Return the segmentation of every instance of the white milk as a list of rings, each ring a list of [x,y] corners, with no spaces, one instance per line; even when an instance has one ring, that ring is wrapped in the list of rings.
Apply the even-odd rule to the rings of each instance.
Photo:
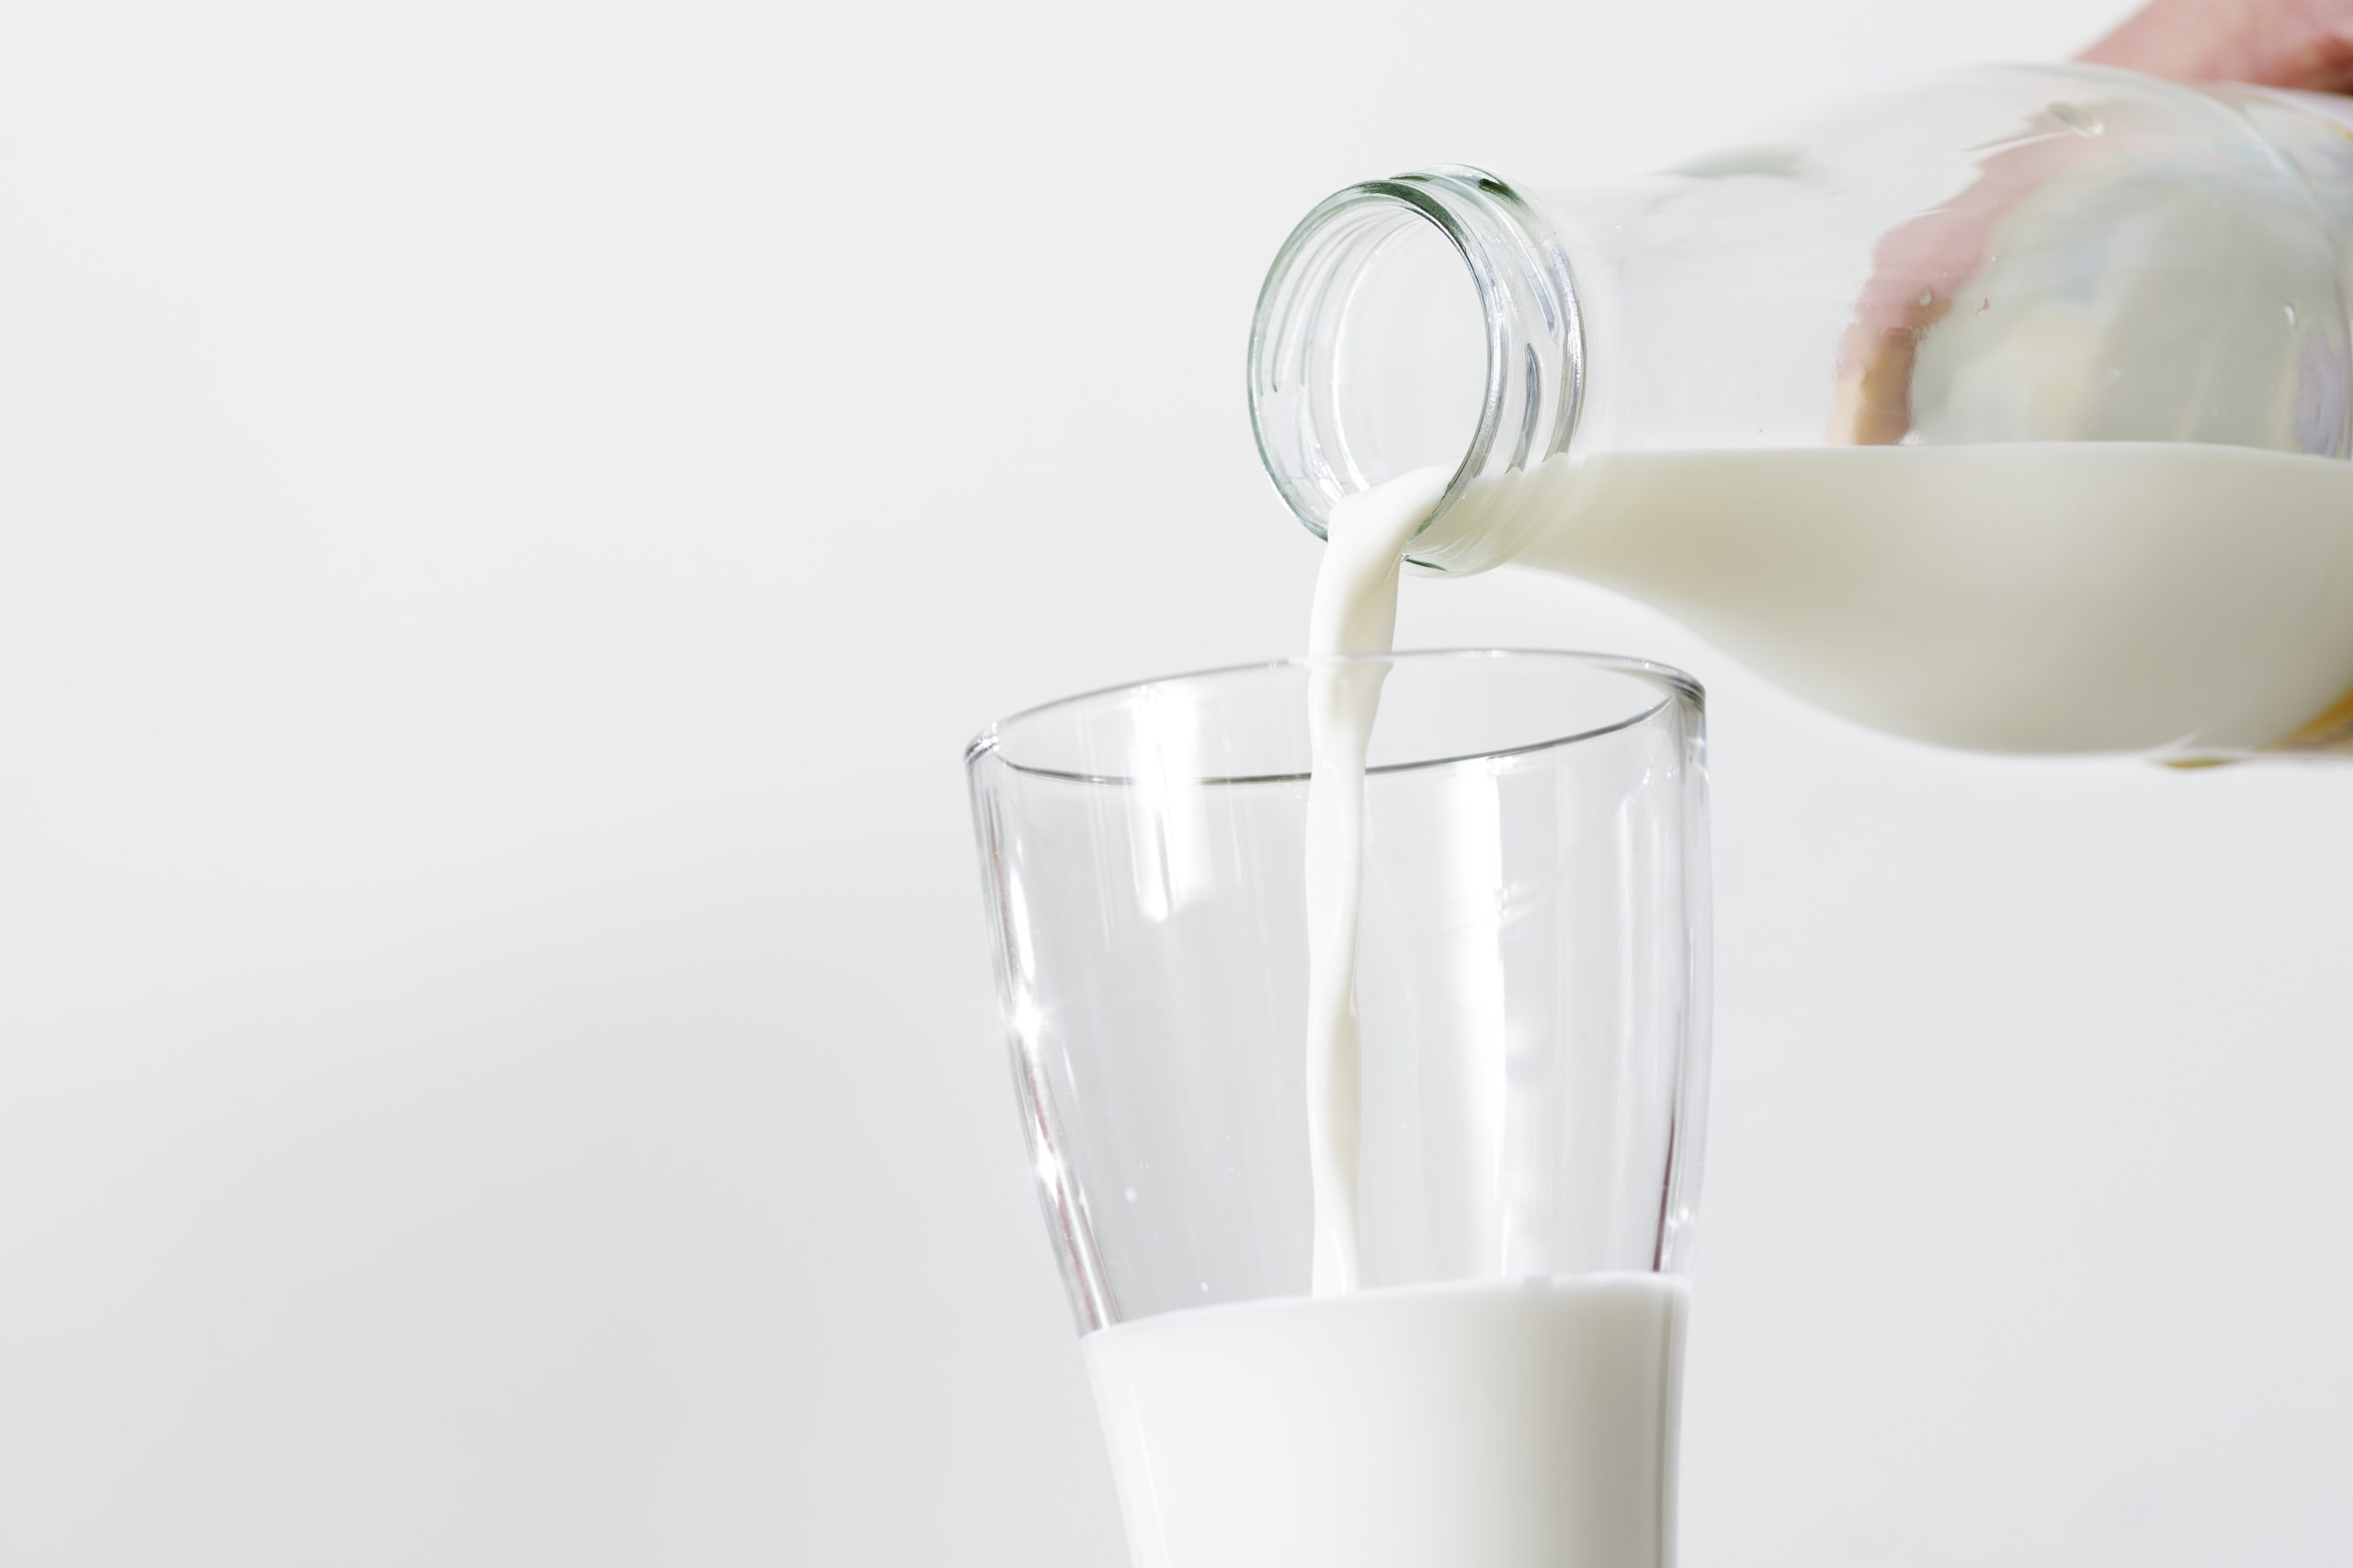
[[[1120,1493],[1134,1568],[1665,1568],[1674,1562],[1675,1479],[1687,1290],[1668,1276],[1620,1274],[1568,1281],[1424,1287],[1197,1309],[1106,1328],[1082,1342]]]
[[[1827,710],[1887,732],[1958,747],[2003,752],[2225,752],[2272,746],[2318,722],[2353,688],[2353,463],[2229,446],[2084,443],[1607,453],[1578,463],[1559,460],[1470,498],[1441,528],[1486,529],[1516,541],[1516,561],[1608,585],[1661,608],[1779,686]],[[2300,745],[2329,745],[2342,713],[2302,736]]]
[[[1360,1078],[1355,987],[1363,868],[1362,801],[1367,753],[1386,665],[1376,663],[1316,670],[1312,676],[1309,716],[1313,762],[1306,816],[1306,912],[1310,944],[1306,1070],[1309,1144],[1313,1201],[1313,1290],[1319,1295],[1355,1290],[1359,1282],[1358,1203]],[[1437,504],[1449,480],[1445,470],[1432,469],[1409,474],[1347,498],[1334,509],[1310,615],[1310,654],[1388,652],[1392,644],[1400,565],[1405,544]]]

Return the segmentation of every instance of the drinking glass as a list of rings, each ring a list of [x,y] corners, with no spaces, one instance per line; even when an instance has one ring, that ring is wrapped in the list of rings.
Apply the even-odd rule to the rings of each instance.
[[[1653,1568],[1671,1562],[1683,1290],[1693,1245],[1707,1076],[1709,884],[1702,693],[1680,672],[1637,661],[1563,653],[1427,652],[1289,661],[1161,679],[1049,704],[990,726],[967,758],[1015,1085],[1045,1215],[1087,1354],[1138,1567]],[[1363,910],[1358,936],[1360,1291],[1310,1299],[1313,1210],[1308,1139],[1305,844],[1311,676],[1333,662],[1376,668],[1381,696],[1365,785]]]

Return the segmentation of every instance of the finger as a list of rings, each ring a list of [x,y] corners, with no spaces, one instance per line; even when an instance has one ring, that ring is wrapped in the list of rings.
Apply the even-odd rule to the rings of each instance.
[[[1896,226],[1882,236],[1874,252],[1871,270],[1837,351],[1838,391],[1833,416],[1834,439],[1859,445],[1890,444],[1902,440],[1912,427],[1911,373],[1920,340],[1959,304],[1984,310],[1990,301],[1968,296],[1970,281],[1985,261],[1991,242],[2005,217],[2033,191],[2093,154],[2077,137],[2037,134],[1996,150],[1981,161],[1974,180],[1947,202]]]

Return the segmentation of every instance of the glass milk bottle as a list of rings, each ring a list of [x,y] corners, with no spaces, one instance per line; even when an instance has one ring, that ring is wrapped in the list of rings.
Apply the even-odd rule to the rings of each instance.
[[[1342,496],[1432,467],[1453,477],[1407,558],[1425,572],[1460,574],[1510,562],[1584,578],[1657,606],[1802,699],[1878,729],[1958,747],[2014,752],[2135,753],[2183,764],[2263,753],[2353,754],[2353,103],[2234,86],[2188,87],[2100,67],[1978,68],[1916,84],[1776,136],[1630,182],[1561,190],[1447,166],[1348,187],[1314,208],[1282,246],[1263,290],[1250,339],[1250,409],[1263,460],[1291,510],[1319,536]]]

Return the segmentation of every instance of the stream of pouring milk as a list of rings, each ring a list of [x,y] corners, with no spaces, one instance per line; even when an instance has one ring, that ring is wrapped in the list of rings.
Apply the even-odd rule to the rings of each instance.
[[[1363,875],[1363,796],[1367,755],[1387,665],[1373,661],[1320,665],[1310,675],[1311,777],[1306,814],[1305,882],[1309,950],[1306,1059],[1308,1130],[1313,1208],[1313,1291],[1319,1296],[1355,1290],[1360,1282],[1358,1190],[1360,1101],[1359,1040],[1355,993]],[[1308,643],[1311,656],[1387,652],[1392,647],[1400,568],[1405,546],[1442,496],[1449,473],[1436,468],[1410,473],[1346,498],[1334,509],[1312,606]]]

